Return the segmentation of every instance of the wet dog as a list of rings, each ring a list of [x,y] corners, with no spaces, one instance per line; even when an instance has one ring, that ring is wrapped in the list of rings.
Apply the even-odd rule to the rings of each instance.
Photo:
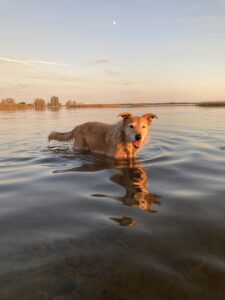
[[[48,138],[49,141],[54,140],[64,142],[74,139],[74,143],[73,147],[75,150],[88,151],[96,153],[103,154],[116,158],[132,158],[136,157],[138,151],[142,149],[149,137],[152,120],[158,117],[154,114],[148,113],[138,117],[126,112],[117,115],[123,119],[115,124],[108,124],[100,122],[89,122],[76,126],[72,131],[64,133],[55,132],[51,132]]]

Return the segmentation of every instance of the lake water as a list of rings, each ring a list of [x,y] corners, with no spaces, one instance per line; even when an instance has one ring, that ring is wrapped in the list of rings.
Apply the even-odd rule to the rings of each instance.
[[[121,109],[77,109],[53,111],[26,111],[0,112],[0,255],[0,299],[52,299],[57,300],[78,299],[113,299],[117,300],[138,299],[191,299],[225,299],[225,109],[186,107],[152,107],[147,108],[123,109],[138,114],[149,112],[158,114],[159,118],[153,122],[151,139],[134,163],[117,161],[103,156],[73,152],[71,143],[64,144],[56,143],[47,144],[47,136],[51,130],[69,131],[77,124],[93,120],[115,122]]]

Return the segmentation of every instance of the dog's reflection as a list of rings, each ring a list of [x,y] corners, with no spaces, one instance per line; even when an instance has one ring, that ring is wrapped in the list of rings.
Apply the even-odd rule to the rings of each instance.
[[[149,177],[147,172],[145,168],[136,160],[129,161],[121,160],[110,160],[106,161],[99,161],[95,162],[85,163],[81,166],[70,169],[65,170],[55,171],[56,173],[67,172],[94,172],[106,169],[112,169],[116,171],[116,172],[108,178],[113,182],[121,186],[125,189],[125,194],[121,197],[109,195],[98,193],[90,196],[101,198],[113,198],[118,200],[122,202],[126,206],[138,208],[144,211],[155,213],[157,212],[156,206],[161,204],[159,200],[158,200],[156,195],[152,194],[149,189]],[[132,226],[136,225],[136,221],[129,217],[124,216],[122,217],[111,217],[110,219],[116,222],[122,226]]]
[[[143,210],[151,212],[158,212],[153,206],[155,204],[160,205],[160,203],[156,196],[149,191],[148,184],[149,180],[147,172],[145,168],[138,166],[134,166],[134,167],[118,169],[118,173],[109,178],[114,182],[125,188],[126,192],[124,196],[120,198],[123,203],[128,206],[138,207]]]

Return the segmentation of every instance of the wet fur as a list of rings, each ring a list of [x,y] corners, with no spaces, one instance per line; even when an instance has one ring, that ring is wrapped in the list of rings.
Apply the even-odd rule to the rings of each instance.
[[[124,119],[113,125],[99,122],[88,122],[75,127],[72,131],[64,133],[54,132],[50,133],[49,138],[48,136],[49,141],[54,140],[58,141],[63,142],[74,140],[73,148],[76,150],[83,150],[107,155],[116,158],[130,158],[135,157],[138,151],[142,149],[147,140],[149,136],[149,131],[152,119],[157,118],[157,116],[153,114],[146,114],[140,117],[134,116],[128,113],[122,113],[118,115]],[[140,148],[134,148],[134,136],[138,133],[143,134],[143,139],[140,143]],[[140,128],[140,124],[145,124],[146,129]],[[130,124],[135,124],[135,128],[133,129],[130,128]]]

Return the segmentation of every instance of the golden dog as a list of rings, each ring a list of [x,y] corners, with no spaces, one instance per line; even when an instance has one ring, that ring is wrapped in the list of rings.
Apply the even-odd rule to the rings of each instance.
[[[148,139],[152,120],[153,119],[158,117],[154,114],[148,113],[140,117],[139,117],[126,112],[118,114],[123,120],[113,125],[100,122],[88,122],[75,127],[72,131],[64,133],[55,132],[51,132],[48,138],[49,141],[54,140],[64,142],[71,140],[74,140],[73,148],[76,150],[82,150],[107,155],[116,158],[132,158],[136,157],[137,152],[142,148]]]

